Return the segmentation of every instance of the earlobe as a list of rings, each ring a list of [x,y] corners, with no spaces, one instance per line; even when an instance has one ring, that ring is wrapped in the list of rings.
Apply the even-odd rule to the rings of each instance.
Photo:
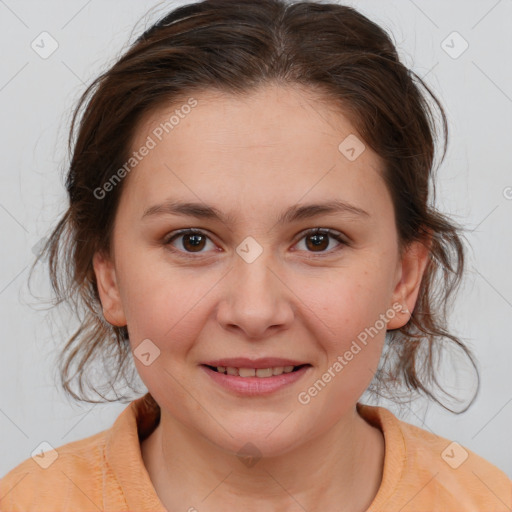
[[[120,327],[127,324],[117,283],[115,268],[113,262],[101,252],[96,252],[93,257],[93,266],[96,277],[98,291],[100,298],[104,316],[106,321],[115,326]]]
[[[409,321],[415,306],[424,274],[430,259],[430,238],[425,241],[416,241],[411,243],[405,250],[402,258],[399,264],[400,276],[395,286],[390,306],[397,313],[388,323],[387,330],[400,328]]]

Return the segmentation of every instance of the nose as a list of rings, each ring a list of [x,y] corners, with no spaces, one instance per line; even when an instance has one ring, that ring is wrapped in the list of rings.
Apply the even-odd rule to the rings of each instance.
[[[286,281],[279,272],[279,268],[264,251],[256,260],[249,263],[235,254],[234,268],[229,272],[224,281],[222,295],[217,310],[217,320],[224,329],[235,332],[240,332],[248,339],[262,339],[275,334],[279,331],[289,328],[294,319],[293,299],[294,295]]]

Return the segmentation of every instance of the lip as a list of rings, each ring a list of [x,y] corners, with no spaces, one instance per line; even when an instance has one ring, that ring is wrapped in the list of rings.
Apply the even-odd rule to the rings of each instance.
[[[203,362],[202,364],[217,367],[251,368],[258,369],[275,367],[286,366],[298,366],[308,364],[308,362],[288,359],[283,358],[269,357],[255,359],[251,359],[243,357],[238,357],[236,358],[227,358],[208,361]]]
[[[303,378],[313,367],[308,364],[292,372],[263,378],[257,377],[242,377],[220,373],[213,370],[204,364],[199,366],[215,383],[227,390],[240,396],[258,396],[271,394],[289,386]],[[274,366],[287,366],[280,363]],[[266,368],[270,366],[258,366],[261,368]],[[240,366],[243,368],[248,366]],[[218,366],[224,366],[219,364]]]

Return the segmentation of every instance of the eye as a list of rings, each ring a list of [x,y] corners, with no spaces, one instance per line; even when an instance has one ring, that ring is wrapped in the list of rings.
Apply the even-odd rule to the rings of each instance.
[[[348,242],[341,233],[329,229],[315,228],[316,229],[311,229],[302,234],[303,235],[300,241],[305,240],[305,244],[307,252],[332,252],[332,250],[326,251],[330,244],[332,238],[340,245],[349,245]]]
[[[178,252],[193,253],[199,253],[206,252],[202,250],[208,245],[208,241],[215,247],[213,243],[205,233],[201,231],[192,229],[184,229],[163,240],[165,245],[170,245],[176,248]],[[174,241],[178,241],[175,246]]]
[[[189,228],[173,233],[164,240],[165,246],[172,246],[177,253],[181,253],[185,255],[194,253],[201,254],[206,253],[205,249],[209,242],[214,249],[215,245],[211,240],[207,234],[202,231],[195,229]],[[336,248],[326,251],[331,245],[332,238],[336,241],[338,245],[348,246],[350,244],[341,233],[329,229],[315,228],[302,233],[302,237],[299,241],[305,240],[306,252],[327,253],[333,252]]]

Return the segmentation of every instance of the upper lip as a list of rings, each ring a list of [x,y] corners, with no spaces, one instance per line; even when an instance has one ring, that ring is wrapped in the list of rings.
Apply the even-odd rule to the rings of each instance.
[[[217,359],[204,362],[203,364],[215,367],[251,368],[257,369],[274,367],[295,366],[303,365],[308,363],[290,359],[272,357],[268,357],[256,359],[251,359],[243,357],[236,358],[229,358]]]

